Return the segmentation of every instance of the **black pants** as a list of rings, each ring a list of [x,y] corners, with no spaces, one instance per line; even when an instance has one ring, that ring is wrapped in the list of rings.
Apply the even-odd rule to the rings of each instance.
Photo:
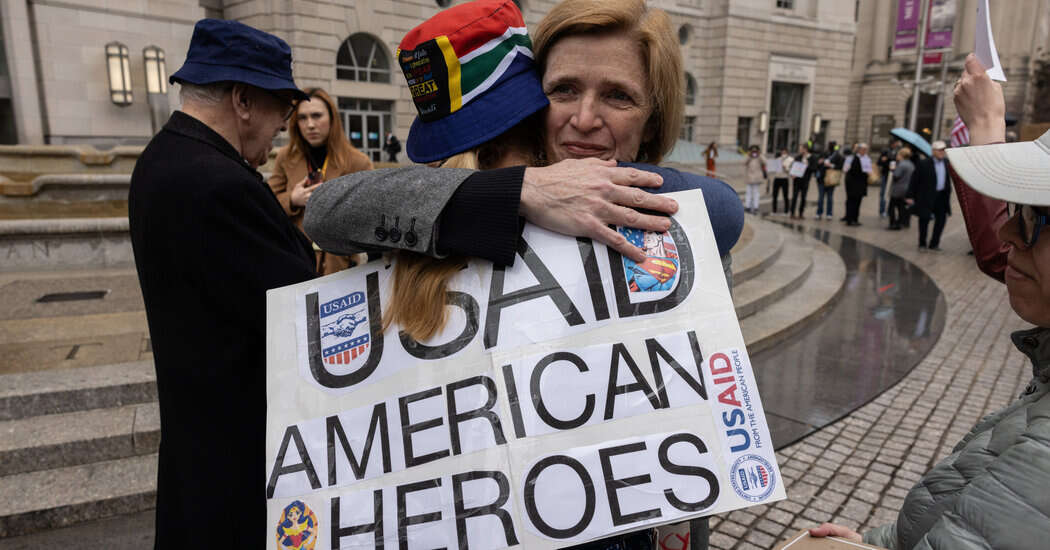
[[[397,159],[397,153],[391,152],[388,151],[388,162],[398,162]]]
[[[847,195],[846,206],[846,212],[845,221],[848,223],[858,223],[859,209],[864,195],[860,194],[853,195]]]
[[[784,178],[775,178],[773,182],[772,201],[772,213],[776,213],[778,209],[777,208],[778,195],[781,190],[783,192],[784,204],[784,213],[788,211],[790,205],[788,195],[788,179]]]
[[[792,215],[803,216],[809,184],[809,179],[796,178],[793,183],[792,197],[790,205],[790,210]]]
[[[919,246],[923,247],[927,246],[927,231],[930,218],[934,217],[934,228],[929,240],[929,248],[938,248],[941,235],[946,224],[946,212],[940,212],[938,213],[928,214],[919,218]]]
[[[907,205],[904,198],[891,198],[888,207],[888,212],[890,227],[902,227],[903,223],[907,216]]]

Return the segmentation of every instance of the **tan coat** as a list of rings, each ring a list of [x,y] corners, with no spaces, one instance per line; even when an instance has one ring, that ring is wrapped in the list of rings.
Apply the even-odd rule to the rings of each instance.
[[[288,156],[289,145],[280,149],[275,160],[274,171],[268,182],[286,213],[301,231],[302,227],[304,209],[291,205],[291,190],[308,175],[308,166],[304,156],[297,155],[297,159],[289,161]],[[336,166],[330,160],[324,177],[326,181],[351,173],[374,168],[371,160],[362,152],[352,148],[349,167]],[[317,260],[317,272],[322,275],[331,274],[351,266],[351,258],[327,253],[315,249]]]

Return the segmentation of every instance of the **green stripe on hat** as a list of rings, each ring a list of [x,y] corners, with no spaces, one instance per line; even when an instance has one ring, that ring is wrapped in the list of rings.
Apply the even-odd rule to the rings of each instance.
[[[527,34],[510,34],[497,43],[489,50],[472,58],[461,65],[461,88],[465,103],[489,87],[498,80],[515,55],[521,52],[520,47],[528,51],[531,58],[531,41]]]

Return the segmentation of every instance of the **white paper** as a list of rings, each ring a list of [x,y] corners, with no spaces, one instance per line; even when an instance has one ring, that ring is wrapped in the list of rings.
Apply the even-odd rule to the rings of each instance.
[[[801,162],[797,161],[792,164],[789,175],[796,178],[801,177],[804,175],[808,164]]]
[[[782,161],[779,157],[774,159],[769,159],[768,158],[766,168],[770,177],[777,173],[783,170],[783,166]]]
[[[987,69],[988,76],[994,80],[1003,81],[1007,80],[1004,74],[995,44],[991,26],[988,0],[981,0],[978,5],[978,9],[975,38],[975,53],[978,59]]]

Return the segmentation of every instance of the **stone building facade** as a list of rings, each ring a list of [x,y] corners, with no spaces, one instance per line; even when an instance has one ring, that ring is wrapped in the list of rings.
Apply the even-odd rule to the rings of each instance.
[[[901,56],[893,51],[898,0],[859,0],[857,29],[849,91],[850,104],[847,134],[849,141],[870,141],[877,147],[886,142],[885,126],[909,126],[910,83],[914,82],[916,55],[914,50]],[[1050,58],[1050,0],[1011,0],[1007,2],[989,2],[993,35],[1007,79],[1003,84],[1008,114],[1016,118],[1021,126],[1050,122],[1050,106],[1038,107],[1036,100],[1042,87],[1050,87],[1050,76],[1045,70]],[[951,92],[962,71],[965,58],[974,48],[978,0],[956,0],[952,49],[941,56],[947,70],[942,72],[943,64],[925,64],[923,76],[931,81],[922,86],[917,130],[947,141],[957,113],[951,100]],[[939,128],[935,126],[938,91],[945,91],[941,102],[943,109]],[[1041,86],[1038,74],[1047,82]],[[944,86],[939,86],[944,73]]]
[[[455,0],[0,0],[2,43],[0,70],[0,142],[31,144],[87,143],[101,145],[145,143],[156,129],[156,112],[178,109],[177,85],[160,94],[146,94],[144,48],[154,46],[165,52],[168,75],[181,66],[196,19],[208,16],[238,20],[282,37],[292,46],[296,81],[303,87],[322,86],[338,98],[345,128],[356,146],[378,159],[384,133],[392,131],[404,138],[416,113],[392,54],[404,33]],[[689,86],[683,137],[696,143],[719,142],[725,151],[735,145],[791,146],[811,136],[815,115],[821,116],[824,138],[841,139],[846,131],[856,9],[854,2],[835,0],[650,0],[648,4],[668,11],[682,47]],[[125,45],[129,53],[132,102],[121,107],[111,101],[105,47],[114,41]],[[555,2],[551,0],[518,0],[529,26],[535,25]],[[761,119],[767,120],[767,132],[761,132]]]

